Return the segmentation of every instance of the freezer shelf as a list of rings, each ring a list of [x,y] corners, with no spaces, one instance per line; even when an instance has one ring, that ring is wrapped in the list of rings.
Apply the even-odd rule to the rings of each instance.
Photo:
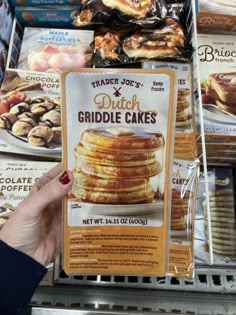
[[[198,292],[182,292],[136,289],[107,287],[69,286],[58,285],[53,288],[42,287],[38,288],[32,300],[33,305],[32,314],[35,315],[73,314],[90,315],[133,315],[135,314],[150,315],[155,313],[160,314],[196,314],[200,315],[217,314],[231,315],[236,314],[236,295]]]

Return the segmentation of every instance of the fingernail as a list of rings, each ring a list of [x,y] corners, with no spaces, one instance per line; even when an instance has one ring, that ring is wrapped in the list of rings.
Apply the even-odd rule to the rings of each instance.
[[[70,181],[70,179],[68,175],[67,171],[64,171],[62,175],[59,177],[59,182],[60,180],[61,184],[65,185],[69,183]]]

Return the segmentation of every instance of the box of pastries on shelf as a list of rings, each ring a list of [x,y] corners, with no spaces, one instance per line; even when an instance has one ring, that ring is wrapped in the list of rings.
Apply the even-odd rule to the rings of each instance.
[[[56,165],[56,162],[46,162],[34,161],[19,159],[11,157],[1,157],[0,162],[0,230],[15,211],[17,211],[17,205],[23,200],[24,200],[29,193],[32,187],[39,177],[40,177],[45,173],[51,168]],[[40,285],[53,285],[56,279],[58,271],[58,257],[56,260],[52,262],[47,266],[48,272],[42,280]]]
[[[236,33],[236,1],[234,0],[227,1],[221,0],[210,0],[212,1],[204,0],[196,0],[197,22],[197,26],[200,32],[217,33]]]
[[[61,99],[60,72],[65,67],[90,67],[91,57],[91,48],[89,44],[93,39],[93,31],[29,28],[22,29],[16,19],[14,21],[6,70],[1,88],[0,99],[0,152],[8,152],[21,155],[34,156],[49,159],[61,159]]]
[[[231,35],[198,34],[198,55],[200,71],[201,93],[202,107],[204,123],[204,129],[206,137],[206,141],[223,142],[233,142],[236,138],[236,46],[235,37]],[[196,119],[199,135],[200,133],[200,122],[198,110],[196,110]]]

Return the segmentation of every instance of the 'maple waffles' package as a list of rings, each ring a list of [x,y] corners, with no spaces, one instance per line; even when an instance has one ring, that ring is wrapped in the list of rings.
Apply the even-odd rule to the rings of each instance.
[[[176,106],[176,89],[175,74],[174,70],[94,69],[70,69],[62,73],[62,86],[63,156],[64,168],[74,172],[74,184],[71,192],[64,200],[64,271],[69,274],[125,274],[148,275],[166,275],[168,263],[168,252],[169,216],[171,196],[172,163]]]

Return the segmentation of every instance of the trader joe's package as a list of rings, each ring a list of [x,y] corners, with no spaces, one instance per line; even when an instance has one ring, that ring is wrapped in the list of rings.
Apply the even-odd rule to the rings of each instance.
[[[64,167],[74,172],[74,184],[71,192],[64,200],[64,268],[67,274],[120,274],[165,275],[168,267],[168,233],[171,190],[172,162],[176,96],[175,72],[171,70],[78,69],[65,71],[62,75],[63,147],[63,157]]]

